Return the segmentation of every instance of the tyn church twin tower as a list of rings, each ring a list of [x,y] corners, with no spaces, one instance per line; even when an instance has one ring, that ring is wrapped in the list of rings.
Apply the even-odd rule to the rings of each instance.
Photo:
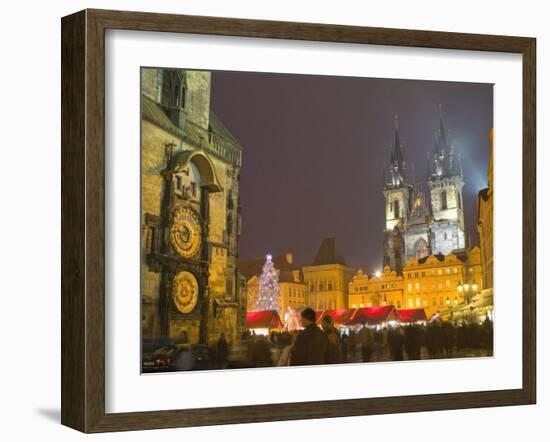
[[[390,154],[390,166],[384,172],[385,217],[384,265],[400,273],[409,258],[420,259],[430,255],[447,254],[466,247],[463,196],[464,178],[460,158],[456,153],[448,131],[440,114],[439,126],[435,138],[434,152],[427,155],[427,185],[429,192],[429,202],[419,183],[408,180],[406,158],[400,141],[397,117],[395,124],[395,137]]]

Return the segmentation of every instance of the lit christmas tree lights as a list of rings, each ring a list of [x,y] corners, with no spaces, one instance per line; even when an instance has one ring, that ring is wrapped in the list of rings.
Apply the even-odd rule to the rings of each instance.
[[[272,255],[268,254],[260,277],[258,295],[253,309],[257,311],[266,310],[273,310],[280,311],[279,302],[279,293],[280,291],[278,275],[272,261]]]

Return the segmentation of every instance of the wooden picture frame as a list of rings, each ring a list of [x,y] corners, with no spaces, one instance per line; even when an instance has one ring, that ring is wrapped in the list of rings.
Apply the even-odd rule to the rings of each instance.
[[[62,18],[62,366],[62,424],[84,432],[99,432],[331,417],[531,404],[535,403],[536,393],[536,134],[536,42],[534,38],[316,24],[100,10],[86,10]],[[521,54],[523,59],[523,320],[522,387],[518,389],[293,403],[109,414],[105,412],[105,216],[105,35],[106,29],[116,29],[349,43],[514,53]]]

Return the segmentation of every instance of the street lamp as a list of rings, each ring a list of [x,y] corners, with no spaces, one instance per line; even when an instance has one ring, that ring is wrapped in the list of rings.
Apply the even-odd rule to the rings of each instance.
[[[467,282],[466,281],[463,285],[462,282],[458,282],[457,287],[458,292],[460,295],[464,295],[465,302],[468,304],[471,300],[477,293],[478,289],[478,286],[474,280],[471,284]]]

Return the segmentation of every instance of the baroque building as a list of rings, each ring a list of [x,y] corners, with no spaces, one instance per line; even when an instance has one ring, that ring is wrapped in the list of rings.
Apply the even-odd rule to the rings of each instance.
[[[455,153],[449,132],[445,126],[442,115],[440,117],[439,126],[435,136],[434,151],[428,155],[426,184],[429,191],[427,198],[421,186],[408,176],[408,167],[400,137],[397,116],[395,120],[395,136],[390,151],[390,168],[384,171],[384,196],[385,200],[384,257],[383,264],[401,273],[404,265],[411,258],[419,259],[432,255],[447,255],[455,250],[464,250],[466,246],[462,189],[464,184],[461,162],[459,156]]]
[[[349,308],[374,307],[392,305],[399,309],[424,309],[428,317],[452,307],[463,304],[468,294],[472,297],[483,289],[483,275],[481,263],[481,251],[477,246],[469,250],[449,254],[445,256],[441,254],[425,256],[419,259],[411,257],[405,264],[401,275],[386,266],[382,274],[369,276],[361,270],[356,273],[349,284]]]
[[[296,310],[303,309],[306,305],[306,285],[304,281],[303,274],[299,267],[294,265],[292,253],[286,253],[285,255],[273,257],[273,263],[279,279],[279,294],[278,301],[279,313],[284,314],[290,307]],[[238,262],[239,273],[245,278],[245,285],[247,304],[247,311],[254,311],[257,298],[258,297],[260,277],[265,263],[265,258]]]
[[[311,265],[302,267],[304,278],[307,288],[307,293],[306,304],[310,307],[317,310],[326,309],[344,309],[348,307],[348,285],[354,274],[354,269],[347,266],[343,258],[337,250],[335,238],[325,238],[322,242],[315,258]]]
[[[385,266],[382,273],[374,274],[370,277],[360,268],[349,283],[349,295],[348,308],[354,308],[373,307],[391,305],[399,309],[403,308],[403,277],[395,272],[391,270],[389,266]]]
[[[141,273],[142,337],[168,336],[192,343],[212,344],[223,333],[233,342],[245,326],[246,304],[245,294],[240,289],[237,261],[240,230],[239,179],[243,148],[210,108],[211,74],[207,72],[172,69],[143,68],[141,72],[141,182]]]

